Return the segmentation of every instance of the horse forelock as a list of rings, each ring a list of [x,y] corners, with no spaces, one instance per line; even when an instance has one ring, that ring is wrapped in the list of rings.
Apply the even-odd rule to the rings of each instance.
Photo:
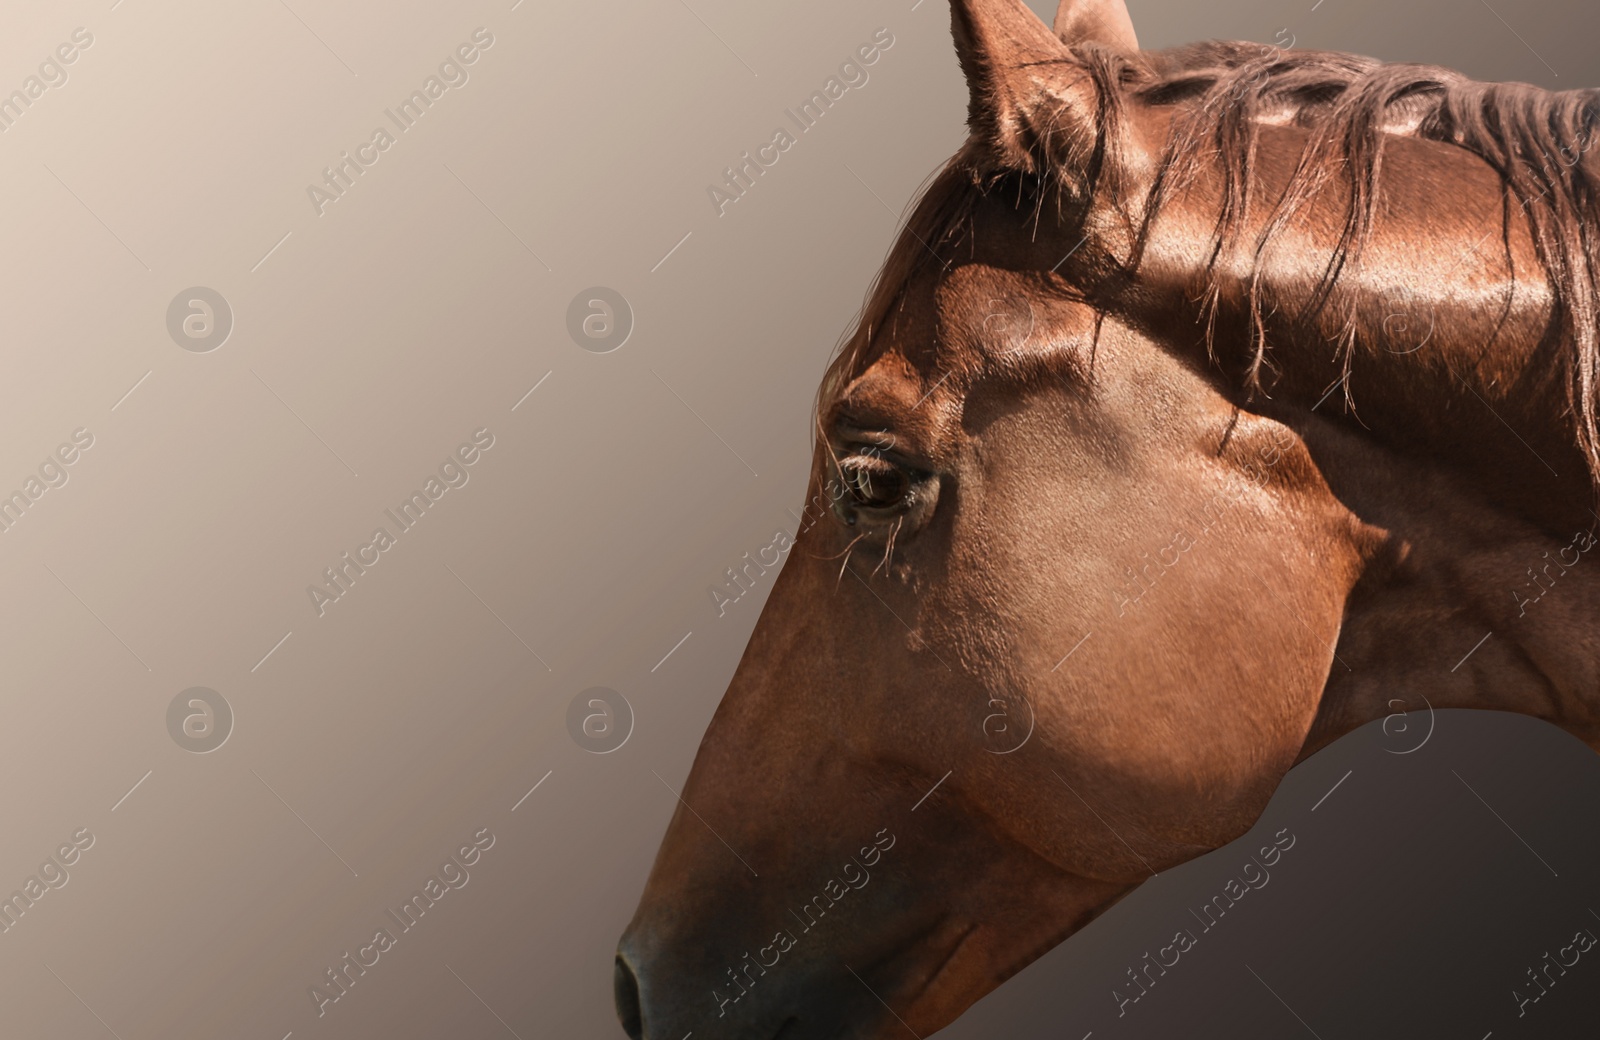
[[[973,220],[973,208],[979,197],[973,185],[968,149],[964,149],[928,179],[873,282],[852,330],[845,335],[819,386],[816,409],[819,421],[848,383],[864,369],[883,330],[890,330],[905,301],[905,290],[911,280],[929,268],[947,268]]]

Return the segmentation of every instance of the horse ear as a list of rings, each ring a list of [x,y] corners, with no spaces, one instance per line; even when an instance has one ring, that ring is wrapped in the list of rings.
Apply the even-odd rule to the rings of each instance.
[[[1060,40],[1069,45],[1085,42],[1099,43],[1111,49],[1126,52],[1135,52],[1140,48],[1132,22],[1123,0],[1062,0],[1055,16],[1053,31]]]
[[[989,146],[1003,165],[1030,171],[1035,168],[1034,153],[1047,129],[1038,125],[1035,118],[1060,108],[1059,88],[1053,88],[1048,66],[1067,58],[1066,47],[1021,0],[952,0],[952,30],[960,63],[970,88],[968,123],[976,139]]]

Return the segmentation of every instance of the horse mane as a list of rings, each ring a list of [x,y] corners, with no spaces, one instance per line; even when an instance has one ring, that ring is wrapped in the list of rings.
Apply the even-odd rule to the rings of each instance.
[[[1203,172],[1220,168],[1223,192],[1211,246],[1201,273],[1208,320],[1207,347],[1215,358],[1211,332],[1220,295],[1219,263],[1232,249],[1252,250],[1256,261],[1303,209],[1332,183],[1341,183],[1347,201],[1342,230],[1329,250],[1321,281],[1293,313],[1274,315],[1305,331],[1322,323],[1342,274],[1358,265],[1378,213],[1386,139],[1402,136],[1459,146],[1488,163],[1502,181],[1508,229],[1513,207],[1523,210],[1554,298],[1553,333],[1560,342],[1574,435],[1600,485],[1600,159],[1590,155],[1600,131],[1600,90],[1547,91],[1524,83],[1479,83],[1444,67],[1391,63],[1349,54],[1227,42],[1209,42],[1127,56],[1089,44],[1071,48],[1067,58],[1089,74],[1100,94],[1097,139],[1090,150],[1072,141],[1070,154],[1049,154],[1039,175],[984,171],[983,149],[972,141],[929,181],[869,294],[854,333],[843,342],[820,387],[821,404],[863,367],[876,330],[891,319],[904,286],[927,262],[940,261],[961,236],[981,195],[1019,179],[1018,197],[1032,196],[1038,207],[1066,163],[1090,160],[1091,191],[1120,195],[1121,132],[1131,103],[1179,108],[1146,200],[1129,275],[1134,275],[1156,215],[1179,199]],[[1309,131],[1308,145],[1255,241],[1242,242],[1245,209],[1258,185],[1254,161],[1261,126],[1289,124]],[[1262,264],[1256,262],[1248,289],[1249,342],[1243,389],[1263,392],[1263,372],[1273,369],[1265,323],[1284,302],[1264,298]],[[1347,404],[1355,346],[1384,336],[1367,309],[1354,306],[1335,317]]]
[[[1238,43],[1208,43],[1152,54],[1141,67],[1129,62],[1118,69],[1126,88],[1107,98],[1115,107],[1131,96],[1150,104],[1187,103],[1167,143],[1160,174],[1146,204],[1145,234],[1154,215],[1180,195],[1207,163],[1220,162],[1224,197],[1205,270],[1212,309],[1219,291],[1216,266],[1224,251],[1242,244],[1253,249],[1256,261],[1293,218],[1337,176],[1348,192],[1343,227],[1328,256],[1321,281],[1292,319],[1306,325],[1322,317],[1341,274],[1355,266],[1372,231],[1380,196],[1385,141],[1394,135],[1460,146],[1489,164],[1502,182],[1508,220],[1513,205],[1525,212],[1541,264],[1555,294],[1555,329],[1562,351],[1576,440],[1587,458],[1592,478],[1600,480],[1600,231],[1600,165],[1586,158],[1600,129],[1600,90],[1553,92],[1522,83],[1480,83],[1440,66],[1392,64],[1338,52],[1296,51]],[[1298,125],[1311,133],[1305,151],[1255,243],[1239,243],[1241,217],[1255,180],[1252,166],[1261,125]],[[1269,364],[1259,261],[1254,266],[1248,302],[1252,333],[1247,384],[1260,390],[1262,369]],[[1345,394],[1356,341],[1381,337],[1382,330],[1364,326],[1353,308],[1339,319]],[[1091,64],[1105,65],[1107,54],[1084,55]]]

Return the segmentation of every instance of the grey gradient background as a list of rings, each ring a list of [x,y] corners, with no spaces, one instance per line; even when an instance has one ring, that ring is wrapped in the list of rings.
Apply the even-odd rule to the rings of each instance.
[[[965,101],[942,0],[755,5],[703,0],[595,4],[121,0],[7,5],[0,40],[0,93],[13,91],[80,25],[95,41],[0,137],[0,491],[10,492],[79,426],[95,443],[0,539],[0,696],[5,706],[0,894],[18,886],[81,827],[95,842],[0,940],[0,1036],[53,1038],[621,1037],[610,1008],[612,948],[632,910],[697,745],[759,612],[766,585],[717,614],[706,591],[744,554],[769,543],[802,499],[814,387],[919,183],[962,142]],[[1600,769],[1586,748],[1527,720],[1448,713],[1429,730],[1368,727],[1292,773],[1261,826],[1299,840],[1264,887],[1120,1020],[1111,989],[1237,866],[1232,848],[1159,878],[976,1008],[944,1037],[1565,1036],[1600,1012],[1600,955],[1518,1021],[1510,992],[1545,949],[1596,921]],[[1129,2],[1147,47],[1222,36],[1346,49],[1556,87],[1600,85],[1594,7],[1578,3]],[[870,74],[720,218],[705,189],[882,26],[896,38]],[[320,1018],[307,989],[386,921],[384,915],[482,827],[496,837],[470,874]],[[475,430],[489,428],[495,447],[321,617],[305,588],[359,544]],[[319,217],[305,191],[481,25],[495,40],[451,90]],[[579,349],[565,330],[568,302],[594,284],[618,289],[636,314],[630,340],[607,355]],[[208,354],[179,349],[164,324],[169,301],[191,285],[217,289],[235,311],[232,335]],[[236,716],[228,741],[207,755],[187,752],[166,731],[168,703],[193,685],[219,690]],[[627,696],[636,726],[620,750],[595,756],[568,736],[568,705],[593,685]],[[1468,648],[1440,647],[1444,669]]]

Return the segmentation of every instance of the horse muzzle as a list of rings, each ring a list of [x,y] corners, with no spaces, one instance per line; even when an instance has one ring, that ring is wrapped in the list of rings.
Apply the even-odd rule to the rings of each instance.
[[[619,1023],[630,1040],[723,1040],[873,1040],[904,1035],[904,1027],[896,1019],[913,1013],[917,998],[939,975],[973,927],[956,927],[946,919],[918,929],[915,935],[875,959],[865,955],[857,965],[828,947],[815,959],[780,959],[776,944],[763,947],[713,977],[696,951],[654,960],[640,954],[646,945],[633,930],[623,937],[614,965],[614,992]],[[883,996],[895,1001],[902,1011],[895,1012]],[[696,975],[700,984],[687,981],[686,974]]]

